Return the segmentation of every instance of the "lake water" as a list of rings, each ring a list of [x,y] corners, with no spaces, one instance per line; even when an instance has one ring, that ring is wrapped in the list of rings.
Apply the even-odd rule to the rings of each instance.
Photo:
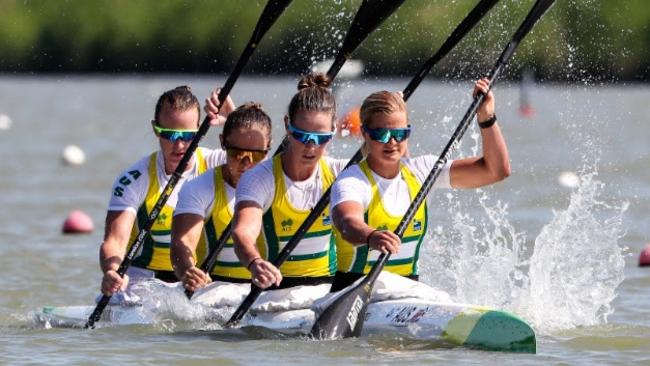
[[[497,114],[509,147],[513,174],[508,180],[482,190],[436,192],[429,198],[431,238],[423,249],[422,280],[448,292],[454,300],[507,309],[530,322],[538,333],[538,354],[530,355],[485,352],[460,348],[438,348],[433,344],[390,335],[333,342],[221,335],[217,332],[196,332],[166,322],[152,326],[104,328],[91,331],[72,329],[45,329],[32,321],[32,312],[46,305],[91,305],[99,287],[98,248],[102,238],[104,216],[112,181],[126,166],[158,147],[149,125],[157,96],[164,90],[187,83],[201,99],[225,77],[3,77],[0,81],[0,112],[14,120],[10,129],[0,131],[0,223],[0,294],[0,364],[167,364],[190,365],[213,364],[450,364],[650,364],[650,269],[637,267],[638,253],[650,240],[647,211],[650,204],[649,86],[575,86],[539,84],[528,89],[536,114],[530,119],[519,116],[519,86],[504,84],[496,86]],[[409,102],[411,122],[416,130],[410,141],[411,154],[440,153],[470,102],[471,82],[442,83],[428,80],[419,87]],[[237,102],[261,101],[275,122],[274,141],[281,141],[282,118],[297,81],[291,78],[242,78],[232,91]],[[341,114],[362,100],[365,95],[380,89],[399,90],[407,84],[406,78],[348,82],[338,89]],[[60,226],[69,211],[79,208],[89,213],[98,228],[90,235],[62,236]],[[60,154],[67,144],[79,145],[86,153],[87,163],[81,166],[64,166]],[[329,154],[338,157],[351,156],[360,143],[348,138],[335,140]],[[477,126],[467,132],[457,156],[480,152]],[[557,181],[562,172],[574,172],[581,178],[578,186],[570,189]],[[216,128],[202,141],[205,146],[216,147]]]

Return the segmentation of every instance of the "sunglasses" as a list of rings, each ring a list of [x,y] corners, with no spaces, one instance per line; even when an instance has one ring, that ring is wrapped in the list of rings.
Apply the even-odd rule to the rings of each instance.
[[[411,125],[409,125],[405,128],[380,128],[372,129],[362,126],[363,130],[367,133],[373,141],[375,141],[386,144],[393,138],[399,143],[405,140],[410,136],[411,130]]]
[[[224,144],[223,146],[226,151],[228,157],[235,159],[240,162],[247,158],[253,163],[257,163],[263,160],[267,155],[269,150],[244,149]]]
[[[199,129],[177,129],[165,128],[154,125],[153,127],[156,133],[162,138],[170,141],[171,142],[175,142],[179,140],[186,142],[191,141],[195,136]]]
[[[335,133],[331,132],[314,132],[306,131],[292,126],[289,122],[288,126],[288,130],[294,139],[299,141],[304,144],[312,142],[316,145],[321,145],[326,143],[330,141]]]

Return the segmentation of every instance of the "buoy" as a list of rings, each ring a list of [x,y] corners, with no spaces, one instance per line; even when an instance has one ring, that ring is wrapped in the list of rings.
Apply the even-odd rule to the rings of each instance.
[[[82,165],[85,161],[85,154],[82,149],[75,145],[69,145],[64,148],[62,154],[62,158],[63,162],[67,165]]]
[[[358,78],[362,73],[364,69],[364,65],[361,60],[353,59],[348,59],[343,65],[339,71],[338,76],[339,79],[351,79]],[[335,59],[327,59],[316,63],[312,67],[312,72],[317,72],[326,73],[333,64]]]
[[[580,180],[579,176],[574,173],[570,171],[566,171],[561,173],[560,174],[557,179],[558,179],[559,184],[565,187],[570,188],[575,188],[579,186]]]
[[[11,118],[8,116],[4,114],[0,114],[0,130],[8,130],[11,128],[12,122]]]
[[[534,84],[535,80],[534,71],[530,69],[524,71],[520,84],[519,103],[519,113],[521,117],[527,118],[531,118],[535,116],[535,109],[532,104],[530,100],[529,94],[530,86]]]
[[[67,217],[63,224],[62,232],[67,234],[88,233],[92,232],[94,229],[94,225],[91,218],[84,212],[80,210],[73,210]]]
[[[350,135],[357,137],[360,136],[361,130],[360,111],[360,107],[355,107],[347,113],[339,122],[339,131],[348,131]]]
[[[648,244],[641,252],[639,256],[639,266],[642,267],[646,266],[650,266],[650,244]]]

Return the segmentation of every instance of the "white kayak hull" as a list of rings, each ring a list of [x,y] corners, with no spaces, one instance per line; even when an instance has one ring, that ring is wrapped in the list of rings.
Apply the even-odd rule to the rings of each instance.
[[[415,298],[383,301],[369,304],[362,335],[381,333],[398,333],[417,339],[440,341],[456,345],[488,350],[535,353],[536,349],[535,333],[527,323],[511,314],[506,312],[470,305],[450,303],[438,303]],[[262,327],[285,333],[308,334],[315,319],[315,314],[310,308],[275,312],[257,312],[247,314],[239,324],[243,327]],[[35,313],[35,319],[38,323],[53,327],[83,327],[95,306],[68,306],[64,307],[46,307]],[[110,326],[140,324],[156,324],[157,314],[141,306],[127,306],[111,305],[106,308],[96,326]],[[205,321],[223,324],[235,308],[227,307],[204,313]]]

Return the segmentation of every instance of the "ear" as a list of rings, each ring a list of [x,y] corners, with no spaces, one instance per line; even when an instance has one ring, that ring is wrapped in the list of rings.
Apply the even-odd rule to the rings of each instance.
[[[289,120],[289,118],[287,114],[286,116],[285,114],[284,119],[285,130],[288,130]]]
[[[223,134],[219,134],[219,138],[222,149],[226,150],[225,149],[224,144],[224,139]]]

